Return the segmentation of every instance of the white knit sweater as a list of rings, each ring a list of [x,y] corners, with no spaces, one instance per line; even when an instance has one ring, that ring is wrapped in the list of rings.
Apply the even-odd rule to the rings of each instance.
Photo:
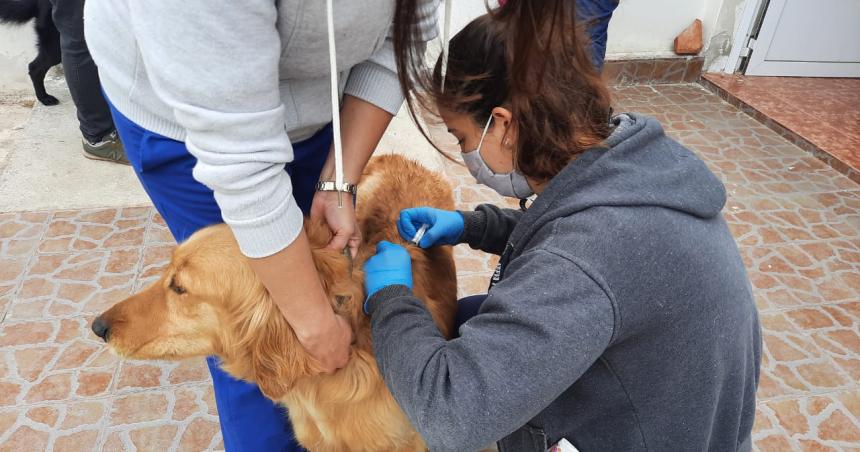
[[[85,7],[86,39],[99,71],[104,92],[120,112],[147,130],[184,142],[197,161],[193,177],[213,190],[225,222],[230,225],[244,253],[251,258],[272,255],[292,243],[302,227],[302,215],[293,198],[290,180],[283,167],[293,159],[291,143],[310,137],[332,119],[324,0],[246,0],[239,2],[214,2],[210,0],[87,0]],[[345,92],[395,114],[402,103],[390,34],[395,2],[391,0],[334,0],[335,33],[341,97]],[[421,35],[426,41],[435,37],[437,0],[425,0],[422,9]]]

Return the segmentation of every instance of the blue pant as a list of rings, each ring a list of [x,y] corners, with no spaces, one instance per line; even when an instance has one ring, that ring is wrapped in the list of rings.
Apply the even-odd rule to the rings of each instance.
[[[158,211],[163,217],[176,241],[180,243],[202,227],[224,222],[211,190],[192,177],[192,170],[196,162],[183,143],[146,130],[126,118],[111,105],[111,110],[117,130],[125,147],[126,154],[144,188]],[[212,378],[225,449],[229,452],[238,451],[299,451],[303,450],[296,442],[284,409],[266,398],[256,385],[235,379],[221,370],[215,357],[208,357],[207,362]],[[331,126],[328,126],[309,139],[293,145],[295,159],[285,168],[291,176],[294,197],[304,213],[309,212],[317,181],[328,154],[332,138]]]
[[[587,33],[591,42],[591,55],[594,66],[597,68],[598,72],[602,71],[604,63],[608,33],[607,33],[609,22],[615,9],[617,8],[620,0],[579,0],[576,4],[576,16],[577,21],[586,23],[587,27]]]
[[[477,314],[487,295],[483,294],[484,295],[475,295],[464,298],[458,301],[458,309],[455,318],[455,326],[454,330],[456,334],[462,324]]]

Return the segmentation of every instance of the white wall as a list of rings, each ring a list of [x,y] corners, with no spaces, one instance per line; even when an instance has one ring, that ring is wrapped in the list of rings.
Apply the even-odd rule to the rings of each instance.
[[[746,0],[620,0],[620,4],[610,22],[607,49],[607,59],[651,58],[675,56],[673,49],[674,38],[697,18],[703,21],[703,40],[705,44],[702,54],[706,56],[707,64],[728,53],[735,24],[736,13]],[[484,0],[455,0],[452,18],[452,33],[454,33],[476,16],[485,13]]]
[[[28,64],[36,56],[36,37],[31,23],[23,25],[0,25],[0,95],[22,92],[32,92],[32,87],[28,75]]]
[[[702,20],[704,42],[708,43],[715,26],[723,0],[622,0],[610,23],[607,47],[607,58],[612,59],[666,57],[675,55],[672,50],[674,38],[697,18]]]

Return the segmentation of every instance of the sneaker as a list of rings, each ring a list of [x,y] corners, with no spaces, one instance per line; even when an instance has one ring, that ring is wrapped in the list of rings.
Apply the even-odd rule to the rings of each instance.
[[[116,131],[114,130],[102,138],[97,142],[91,142],[87,139],[83,139],[83,155],[89,159],[113,162],[128,165],[130,164],[126,157],[123,145]]]

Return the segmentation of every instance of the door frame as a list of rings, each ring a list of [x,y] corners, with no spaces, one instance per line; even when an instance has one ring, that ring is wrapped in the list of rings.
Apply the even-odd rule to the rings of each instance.
[[[748,56],[743,69],[745,75],[764,76],[827,77],[857,77],[860,72],[860,63],[852,62],[841,63],[833,62],[801,61],[783,61],[765,60],[766,55],[779,26],[782,13],[789,0],[769,0],[759,21],[758,28],[749,40],[745,47],[751,49],[746,52]]]
[[[733,34],[732,46],[724,68],[724,72],[732,74],[737,72],[743,73],[751,52],[750,40],[755,38],[758,34],[764,14],[768,5],[768,0],[746,0],[745,5],[736,28]]]

